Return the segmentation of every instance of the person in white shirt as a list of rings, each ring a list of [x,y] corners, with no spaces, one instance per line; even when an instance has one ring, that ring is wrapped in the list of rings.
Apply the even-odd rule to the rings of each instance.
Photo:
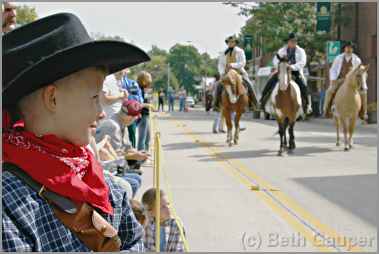
[[[304,68],[306,64],[307,59],[306,54],[304,49],[297,45],[297,39],[295,33],[290,33],[286,40],[287,44],[276,53],[281,57],[287,57],[289,65],[292,70],[292,77],[299,87],[301,91],[302,99],[303,103],[303,110],[306,114],[310,114],[312,110],[308,95],[305,76],[304,75]],[[275,87],[278,82],[278,75],[277,68],[279,61],[275,54],[273,61],[274,68],[273,69],[273,75],[268,81],[262,93],[261,102],[260,100],[261,109],[263,110],[266,103]]]
[[[119,84],[120,80],[116,79],[117,75],[117,74],[113,75],[108,75],[104,81],[102,101],[104,112],[105,110],[106,118],[110,118],[113,115],[119,112],[122,106],[122,100],[128,98],[128,94],[127,90],[121,88]]]
[[[224,42],[229,46],[224,53],[219,56],[218,63],[218,71],[221,77],[225,75],[231,68],[236,70],[241,74],[243,79],[243,83],[247,90],[249,99],[249,108],[255,110],[258,106],[258,101],[253,89],[253,85],[248,76],[248,74],[245,69],[246,61],[244,50],[237,46],[239,42],[235,36],[229,36]],[[218,107],[221,100],[222,86],[219,87],[221,88],[217,90],[216,95],[214,106]],[[232,101],[237,99],[235,98],[231,98]]]
[[[333,103],[333,99],[339,88],[342,85],[347,74],[352,68],[359,66],[362,62],[360,58],[355,54],[353,53],[354,49],[354,43],[350,41],[345,43],[342,49],[343,53],[337,56],[334,60],[329,73],[330,79],[330,85],[326,93],[324,105],[324,116],[328,118],[331,116],[331,107]],[[368,89],[366,81],[364,79],[360,93],[362,102],[362,109],[359,116],[363,120],[367,120],[367,91]]]

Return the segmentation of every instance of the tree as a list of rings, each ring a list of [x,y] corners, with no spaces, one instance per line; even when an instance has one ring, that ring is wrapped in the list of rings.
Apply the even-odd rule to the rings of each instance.
[[[195,85],[200,83],[200,76],[210,76],[215,74],[217,70],[217,60],[212,58],[206,53],[200,54],[196,48],[192,46],[187,46],[176,44],[168,52],[154,45],[152,47],[147,53],[151,57],[151,61],[132,67],[129,76],[130,77],[135,79],[139,72],[143,70],[150,72],[153,79],[153,86],[154,90],[167,89],[167,81],[168,63],[170,66],[169,72],[170,82],[170,86],[175,89],[183,86],[191,93],[195,92]]]
[[[152,75],[153,83],[153,90],[160,90],[161,88],[166,89],[167,87],[167,73],[168,69],[167,58],[167,52],[155,46],[153,46],[152,50],[149,51],[148,54],[152,59],[150,61],[130,68],[130,72],[128,76],[135,80],[139,72],[143,70],[148,71]],[[175,75],[171,70],[169,74],[170,78],[170,86],[176,90],[179,86],[179,82]]]
[[[186,90],[192,93],[195,92],[195,84],[200,82],[198,78],[201,74],[201,65],[202,63],[201,56],[198,51],[194,46],[190,45],[186,45],[176,44],[169,50],[169,54],[167,60],[171,67],[174,74],[180,81]]]
[[[34,21],[38,18],[38,16],[34,7],[30,7],[26,5],[21,5],[23,6],[16,6],[16,16],[17,24],[22,25],[24,25]]]
[[[242,27],[240,36],[249,35],[253,36],[253,44],[260,48],[264,54],[273,53],[284,44],[283,39],[287,37],[290,32],[295,32],[299,40],[299,44],[307,51],[307,55],[311,58],[319,55],[325,51],[325,42],[333,38],[334,31],[329,33],[321,32],[316,32],[316,3],[263,3],[253,6],[240,5],[239,3],[227,2],[226,4],[240,8],[240,15],[250,17],[243,28]],[[337,5],[333,2],[332,7],[333,24],[343,24],[345,25],[349,23],[349,17],[343,17],[335,11]]]

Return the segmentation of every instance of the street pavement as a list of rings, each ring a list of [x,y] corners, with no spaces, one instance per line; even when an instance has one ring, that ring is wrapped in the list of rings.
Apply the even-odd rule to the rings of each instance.
[[[314,119],[304,122],[296,122],[295,131],[297,147],[293,155],[276,156],[279,146],[276,121],[251,119],[251,115],[244,115],[243,124],[248,129],[240,134],[240,145],[231,147],[226,146],[226,134],[212,134],[212,122],[216,113],[207,114],[201,107],[186,113],[158,113],[156,130],[161,133],[162,153],[162,165],[161,188],[170,194],[173,199],[172,205],[178,215],[184,223],[190,251],[285,251],[289,252],[306,251],[377,251],[377,197],[378,193],[377,180],[377,125],[358,125],[354,137],[354,148],[348,152],[343,152],[343,146],[336,147],[335,129],[332,120]],[[153,175],[152,168],[148,166],[144,168],[143,185],[136,198],[141,198],[142,193],[153,185]]]

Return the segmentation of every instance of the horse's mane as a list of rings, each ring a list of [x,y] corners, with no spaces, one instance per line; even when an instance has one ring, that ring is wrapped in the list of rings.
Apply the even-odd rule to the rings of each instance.
[[[361,68],[362,66],[363,65],[359,65],[354,68],[350,68],[352,69],[347,73],[344,84],[346,83],[347,84],[352,84],[350,83],[354,81],[354,79],[355,75],[356,77],[357,70]],[[364,79],[368,78],[367,77],[367,73],[366,71],[362,73],[363,80]]]

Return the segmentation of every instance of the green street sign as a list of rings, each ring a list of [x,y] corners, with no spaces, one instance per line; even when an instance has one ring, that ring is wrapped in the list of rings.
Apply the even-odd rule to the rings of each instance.
[[[253,37],[249,35],[245,35],[244,38],[244,49],[247,62],[248,61],[252,59],[252,45]]]
[[[327,44],[327,59],[329,63],[332,63],[336,57],[340,54],[341,45],[341,41],[328,41]]]
[[[330,32],[331,22],[331,3],[329,2],[320,2],[316,4],[317,8],[317,23],[316,30],[319,31]]]

